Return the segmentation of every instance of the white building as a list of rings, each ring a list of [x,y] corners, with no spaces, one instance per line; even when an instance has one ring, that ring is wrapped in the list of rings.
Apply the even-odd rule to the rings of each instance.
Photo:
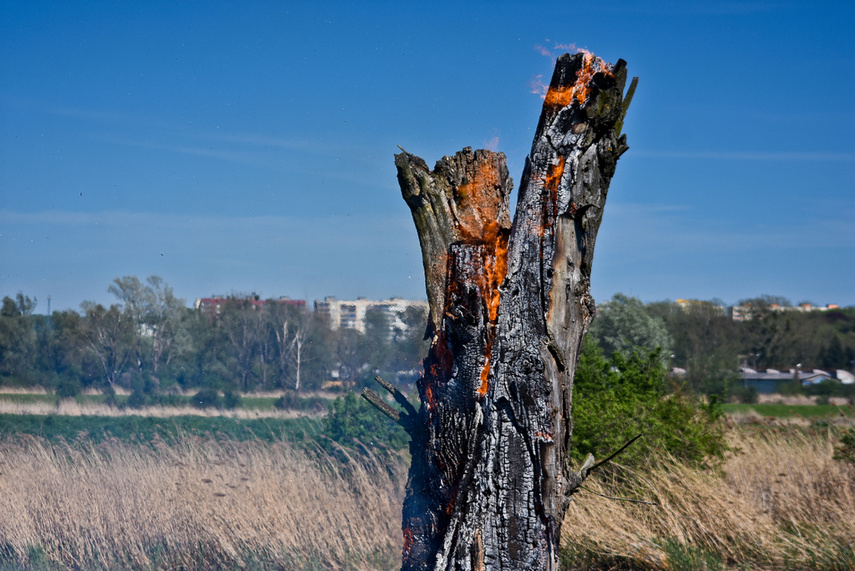
[[[409,307],[416,307],[427,312],[428,306],[427,301],[417,300],[407,300],[399,298],[392,298],[385,300],[372,300],[360,297],[355,300],[338,300],[334,297],[326,297],[322,300],[314,300],[315,310],[318,314],[327,316],[331,329],[355,329],[365,334],[365,325],[366,313],[370,310],[377,310],[384,314],[390,327],[390,336],[395,329],[404,331],[408,328],[402,318]]]

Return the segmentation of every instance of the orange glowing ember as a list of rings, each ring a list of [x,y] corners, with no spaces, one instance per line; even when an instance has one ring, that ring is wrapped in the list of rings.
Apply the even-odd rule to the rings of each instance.
[[[488,388],[489,364],[493,333],[498,314],[500,295],[499,289],[507,274],[507,255],[508,239],[506,230],[498,221],[503,206],[499,187],[501,183],[500,174],[494,161],[485,161],[475,165],[475,172],[467,182],[459,186],[456,195],[456,199],[460,207],[457,212],[457,228],[464,239],[484,245],[483,254],[483,270],[475,273],[479,276],[478,284],[490,324],[486,350],[486,357],[480,376],[481,383],[476,392],[482,396],[486,395]]]
[[[430,384],[425,387],[425,401],[427,405],[429,410],[434,409],[436,405],[436,401],[433,392],[433,388]]]
[[[497,220],[498,215],[502,205],[500,194],[497,190],[500,185],[499,173],[494,162],[490,161],[485,161],[476,165],[474,176],[467,182],[458,186],[456,199],[461,206],[456,213],[458,230],[466,239],[479,239],[489,243],[500,229]]]
[[[577,102],[580,106],[585,103],[591,91],[590,83],[596,73],[601,72],[611,76],[611,65],[598,58],[589,52],[584,52],[583,57],[583,66],[577,73],[577,79],[573,85],[561,86],[556,88],[550,87],[545,98],[545,105],[562,108]]]
[[[556,192],[560,184],[566,164],[566,156],[561,155],[558,164],[550,165],[547,173],[544,179],[545,186],[554,193]]]
[[[494,162],[482,162],[476,166],[475,176],[469,181],[458,188],[458,197],[461,207],[458,213],[458,230],[467,239],[484,243],[486,247],[485,266],[486,283],[482,289],[487,306],[490,321],[495,322],[498,310],[498,289],[505,277],[507,270],[507,237],[498,221],[499,213],[502,207],[500,193],[496,191],[500,184],[498,171]]]
[[[489,387],[488,380],[490,365],[490,357],[489,352],[485,359],[484,365],[482,368],[480,376],[481,386],[477,389],[477,393],[482,397],[486,395]],[[488,345],[488,351],[492,348]]]
[[[414,535],[412,531],[407,526],[403,530],[404,543],[402,551],[405,559],[409,557],[409,553],[414,543]]]

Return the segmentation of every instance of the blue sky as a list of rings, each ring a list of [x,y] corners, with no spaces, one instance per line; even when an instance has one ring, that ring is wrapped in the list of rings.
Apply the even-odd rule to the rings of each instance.
[[[852,2],[457,2],[453,3],[351,2],[50,2],[6,0],[0,4],[0,296],[22,292],[39,300],[37,310],[77,308],[82,301],[114,302],[106,290],[114,277],[160,275],[186,301],[213,294],[246,293],[315,299],[326,295],[425,298],[417,236],[397,186],[393,158],[398,144],[432,163],[468,145],[505,151],[513,178],[518,182],[542,103],[532,86],[551,75],[553,59],[570,45],[589,49],[611,63],[622,57],[640,81],[624,129],[631,148],[618,163],[597,245],[592,288],[599,302],[620,291],[648,301],[682,298],[737,300],[766,293],[823,304],[855,305],[855,6]]]

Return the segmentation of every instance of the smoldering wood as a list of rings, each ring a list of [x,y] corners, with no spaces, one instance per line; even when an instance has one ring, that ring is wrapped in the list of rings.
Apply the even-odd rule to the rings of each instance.
[[[424,160],[405,151],[395,156],[399,183],[416,225],[421,247],[430,312],[427,334],[432,342],[418,386],[421,408],[405,412],[412,459],[403,511],[403,570],[557,569],[561,526],[570,499],[596,464],[592,458],[577,472],[566,461],[572,438],[572,386],[582,341],[596,309],[589,289],[595,242],[618,157],[629,148],[621,129],[636,80],[623,98],[627,72],[622,59],[613,66],[590,54],[565,54],[558,59],[522,178],[513,226],[510,222],[508,201],[512,186],[503,153],[468,148],[442,158],[431,171]]]

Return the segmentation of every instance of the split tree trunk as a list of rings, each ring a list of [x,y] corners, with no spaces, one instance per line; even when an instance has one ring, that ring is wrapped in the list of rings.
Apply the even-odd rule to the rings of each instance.
[[[484,570],[557,569],[561,524],[571,497],[587,472],[573,472],[566,461],[572,434],[571,405],[573,380],[581,344],[596,308],[590,294],[590,275],[596,236],[617,159],[628,148],[620,130],[635,80],[624,102],[625,61],[612,66],[589,54],[564,54],[558,60],[523,176],[515,218],[511,226],[508,204],[512,185],[503,154],[467,148],[438,162],[432,172],[421,158],[404,152],[395,157],[402,194],[411,209],[421,243],[430,311],[428,333],[433,340],[418,387],[422,407],[416,412],[410,405],[400,421],[412,435],[412,461],[403,513],[403,570]]]

